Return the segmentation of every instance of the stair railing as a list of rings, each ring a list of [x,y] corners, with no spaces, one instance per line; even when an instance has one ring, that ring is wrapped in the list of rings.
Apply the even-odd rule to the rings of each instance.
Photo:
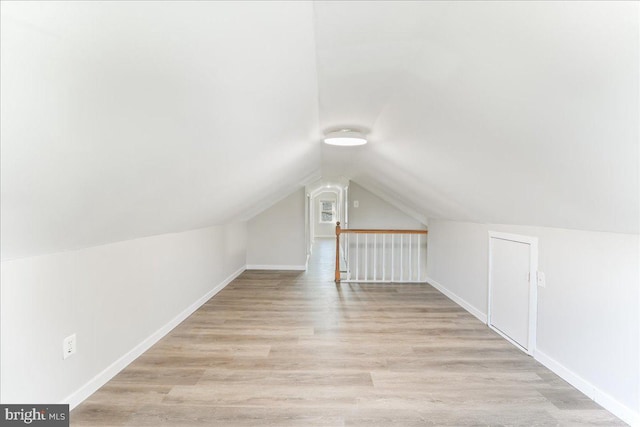
[[[422,283],[426,281],[426,260],[427,230],[358,229],[342,229],[339,221],[336,226],[336,251],[335,282],[376,282],[383,283],[387,282]],[[341,246],[346,266],[346,277],[343,278],[340,269]],[[341,235],[343,240],[341,245]]]

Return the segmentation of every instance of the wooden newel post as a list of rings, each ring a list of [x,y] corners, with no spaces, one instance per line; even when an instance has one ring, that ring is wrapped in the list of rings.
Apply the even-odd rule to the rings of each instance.
[[[340,273],[340,235],[341,231],[340,222],[336,222],[336,249],[335,272],[335,281],[336,283],[340,283],[340,278],[341,280]]]

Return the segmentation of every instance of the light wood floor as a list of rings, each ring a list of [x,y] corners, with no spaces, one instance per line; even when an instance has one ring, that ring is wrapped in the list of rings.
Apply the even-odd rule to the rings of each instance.
[[[623,423],[528,356],[511,345],[429,285],[377,284],[336,286],[332,281],[332,241],[319,241],[307,273],[247,271],[71,413],[71,426],[356,426],[579,425],[624,425]]]

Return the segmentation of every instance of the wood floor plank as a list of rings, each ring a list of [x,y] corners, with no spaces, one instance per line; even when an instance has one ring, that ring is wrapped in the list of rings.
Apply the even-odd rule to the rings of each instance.
[[[307,272],[246,271],[71,413],[71,426],[429,426],[491,426],[624,425],[621,421],[542,366],[427,284],[334,284],[332,278],[334,241],[318,241]]]
[[[279,427],[320,426],[329,427],[341,427],[345,425],[341,410],[297,408],[268,407],[225,407],[191,406],[183,404],[173,405],[163,404],[165,405],[148,405],[141,408],[121,425],[126,426],[145,426],[154,427],[163,425],[175,427],[200,427],[223,426],[246,427],[258,426]]]

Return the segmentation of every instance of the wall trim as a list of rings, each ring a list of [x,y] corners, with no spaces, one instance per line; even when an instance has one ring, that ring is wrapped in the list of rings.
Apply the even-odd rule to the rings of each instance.
[[[69,404],[71,409],[76,407],[100,388],[161,339],[215,295],[246,270],[246,266],[242,266],[203,296],[197,300],[167,323],[149,336],[102,371],[84,385],[64,399],[59,403]]]
[[[613,414],[631,426],[640,426],[640,413],[626,406],[582,377],[572,371],[554,359],[543,352],[536,350],[533,356],[536,360],[565,380],[588,397]]]
[[[456,294],[447,289],[446,287],[429,277],[427,277],[426,282],[435,288],[461,307],[480,320],[482,323],[487,324],[487,315],[483,313],[479,310],[467,302]]]
[[[585,379],[575,373],[548,355],[536,349],[532,355],[539,362],[566,381],[578,390],[629,425],[634,426],[640,426],[640,413],[626,406],[607,393],[601,390]],[[471,305],[463,299],[433,279],[427,277],[427,282],[432,286],[473,315],[485,324],[487,324],[487,316]]]
[[[306,271],[306,267],[305,263],[300,265],[247,265],[246,268],[248,270],[285,270],[302,271]]]

